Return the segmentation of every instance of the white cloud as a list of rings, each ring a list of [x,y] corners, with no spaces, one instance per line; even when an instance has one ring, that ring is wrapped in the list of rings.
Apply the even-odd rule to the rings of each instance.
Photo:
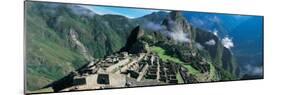
[[[225,37],[222,39],[222,43],[224,46],[225,47],[230,49],[230,48],[234,47],[234,43],[233,43],[232,39],[229,38],[229,37]]]
[[[188,34],[181,31],[177,31],[175,32],[170,32],[168,33],[170,37],[177,41],[182,42],[190,42],[190,39],[188,39]]]
[[[168,31],[166,26],[165,26],[151,22],[149,22],[145,24],[144,28],[157,32],[159,32],[164,35],[169,37],[176,41],[181,42],[190,42],[190,39],[188,37],[188,33],[184,32],[183,32],[182,28],[178,27],[174,29],[172,30],[174,31]],[[173,23],[175,22],[170,22]]]
[[[263,71],[262,67],[254,66],[250,65],[246,65],[245,68],[246,68],[246,72],[253,75],[260,75],[264,72]]]
[[[200,43],[196,43],[196,47],[200,50],[204,49],[204,45],[203,47]]]
[[[210,40],[205,42],[206,45],[215,45],[216,43],[217,42],[213,39]]]
[[[216,36],[218,36],[218,30],[216,29],[214,29],[213,34]]]
[[[162,31],[166,28],[165,27],[159,24],[153,23],[154,22],[149,22],[145,24],[144,28],[154,31]]]
[[[262,74],[263,70],[261,67],[255,67],[252,72],[254,73],[252,74],[258,74],[256,75],[261,74]]]

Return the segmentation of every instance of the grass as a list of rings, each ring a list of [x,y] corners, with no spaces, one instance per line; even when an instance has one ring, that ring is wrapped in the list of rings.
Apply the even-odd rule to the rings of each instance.
[[[176,77],[178,81],[178,83],[184,83],[184,82],[179,72],[178,74],[177,72]]]
[[[196,75],[200,73],[199,71],[194,68],[190,65],[184,65],[185,69],[186,67],[187,69],[189,73],[189,74]]]
[[[54,42],[52,42],[48,40],[43,40],[36,38],[38,39],[30,40],[29,39],[29,43],[32,44],[28,49],[28,53],[27,56],[29,56],[27,62],[27,73],[28,77],[27,78],[28,82],[27,88],[28,86],[28,90],[36,90],[52,82],[52,81],[57,80],[68,74],[69,72],[74,70],[81,66],[86,62],[83,58],[83,56],[78,53],[72,51],[68,48],[66,48]]]
[[[209,63],[210,65],[210,79],[214,80],[212,81],[217,81],[216,70],[213,64]]]
[[[194,68],[190,65],[183,64],[186,63],[182,61],[178,58],[170,56],[164,53],[166,52],[163,48],[155,46],[152,46],[151,49],[151,51],[157,54],[163,61],[167,62],[168,60],[171,61],[172,61],[183,66],[188,70],[190,74],[196,75],[200,73],[199,71]]]
[[[169,60],[174,62],[177,63],[183,64],[185,62],[183,62],[179,59],[165,54],[165,50],[163,48],[155,46],[152,46],[151,48],[152,52],[156,53],[158,56],[159,54],[159,56],[163,61],[167,62]]]
[[[73,51],[68,48],[66,48],[60,43],[61,39],[59,37],[53,30],[49,28],[39,19],[38,22],[40,22],[41,26],[34,23],[37,22],[29,17],[28,22],[29,20],[29,24],[27,27],[27,39],[26,41],[28,45],[27,46],[27,76],[28,74],[27,81],[28,79],[27,85],[27,89],[31,91],[36,90],[46,85],[55,80],[59,79],[65,75],[72,70],[81,66],[84,62],[83,56],[78,53]],[[45,36],[48,35],[50,36]]]

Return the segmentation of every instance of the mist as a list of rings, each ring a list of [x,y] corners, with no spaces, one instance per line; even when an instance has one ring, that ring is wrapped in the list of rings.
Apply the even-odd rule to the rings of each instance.
[[[190,39],[188,37],[189,34],[184,32],[183,31],[181,28],[177,28],[172,30],[173,31],[168,31],[166,26],[158,24],[151,22],[149,22],[145,24],[144,28],[152,31],[161,33],[161,34],[169,37],[176,41],[181,42],[190,42]],[[175,27],[177,26],[172,26]]]
[[[222,42],[223,46],[229,49],[235,46],[234,45],[234,44],[231,38],[227,37],[224,37],[222,40]]]

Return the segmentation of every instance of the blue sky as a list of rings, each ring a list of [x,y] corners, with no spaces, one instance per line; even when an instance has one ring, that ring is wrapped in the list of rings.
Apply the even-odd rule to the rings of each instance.
[[[129,8],[115,7],[95,6],[82,5],[82,7],[84,7],[91,10],[96,13],[101,15],[108,14],[112,14],[121,15],[125,16],[129,18],[136,18],[141,17],[145,15],[150,14],[150,13],[159,11],[160,10],[141,9]]]

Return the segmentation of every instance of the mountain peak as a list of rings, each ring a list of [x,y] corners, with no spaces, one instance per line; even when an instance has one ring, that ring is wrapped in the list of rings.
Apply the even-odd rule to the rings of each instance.
[[[128,40],[137,39],[138,39],[142,36],[144,35],[144,31],[139,27],[141,26],[138,26],[136,27],[132,30],[129,38],[133,38]]]
[[[187,20],[182,16],[181,12],[177,11],[174,11],[170,12],[169,16],[163,20],[162,25],[166,26],[168,30],[168,31],[175,32],[190,32],[190,27],[191,27]]]
[[[184,18],[179,11],[172,11],[171,13],[170,11],[170,16],[172,20],[183,19],[184,19]]]
[[[142,30],[140,26],[138,26],[134,28],[131,32],[128,38],[127,39],[127,43],[126,41],[125,47],[124,47],[120,50],[121,52],[125,51],[131,53],[136,53],[143,52],[144,48],[145,43],[144,45],[144,43],[140,41],[140,38],[144,35],[144,31]]]

